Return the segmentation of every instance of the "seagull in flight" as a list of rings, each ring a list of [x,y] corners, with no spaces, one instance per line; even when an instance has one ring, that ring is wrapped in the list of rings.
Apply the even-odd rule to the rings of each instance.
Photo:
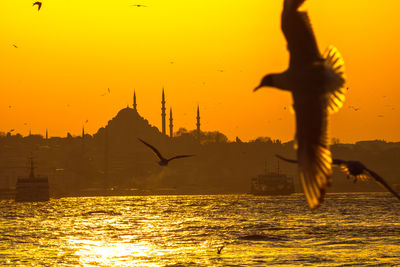
[[[348,106],[348,108],[350,108],[354,110],[354,111],[358,111],[360,108],[353,106]]]
[[[136,4],[131,6],[140,7],[148,7],[145,5],[140,4]]]
[[[364,164],[359,161],[349,161],[338,159],[333,159],[332,164],[338,166],[342,171],[346,173],[347,177],[354,179],[354,182],[360,180],[364,181],[371,177],[375,179],[375,181],[383,186],[396,197],[400,200],[400,195],[390,187],[388,183],[381,177],[373,171],[367,168]],[[286,158],[279,155],[275,155],[280,159],[292,163],[298,163],[298,161],[296,160]]]
[[[161,160],[157,163],[161,166],[167,166],[169,162],[170,161],[176,159],[188,157],[195,156],[193,155],[181,155],[175,156],[171,158],[167,159],[163,157],[159,151],[153,146],[143,140],[139,138],[138,139],[138,140],[147,146],[154,151],[154,152],[158,157]]]
[[[14,49],[15,48],[19,48],[18,47],[16,44],[13,44]]]
[[[309,206],[314,211],[323,201],[326,187],[330,185],[330,178],[332,171],[332,161],[328,143],[327,131],[328,121],[328,113],[337,111],[343,105],[345,89],[344,62],[337,49],[332,46],[328,48],[324,55],[320,54],[307,12],[298,10],[305,0],[284,0],[284,5],[281,17],[281,29],[287,41],[287,46],[290,56],[289,66],[287,70],[281,73],[275,73],[264,76],[260,84],[253,90],[256,91],[263,87],[273,87],[291,92],[293,100],[296,119],[296,127],[295,146],[297,154],[300,180]]]
[[[33,6],[37,5],[38,11],[41,9],[42,3],[43,2],[37,1],[35,2],[34,2],[32,6]]]

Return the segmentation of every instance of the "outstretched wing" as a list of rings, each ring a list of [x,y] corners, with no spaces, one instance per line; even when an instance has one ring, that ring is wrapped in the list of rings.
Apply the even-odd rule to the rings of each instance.
[[[195,156],[193,155],[177,155],[179,156],[175,156],[167,160],[170,161],[176,159],[190,157]]]
[[[337,159],[333,159],[332,162],[333,165],[338,165],[339,166],[347,163],[346,162],[345,160]]]
[[[309,65],[317,60],[321,60],[322,58],[318,48],[311,24],[307,12],[302,12],[298,11],[298,8],[305,0],[284,0],[284,8],[281,17],[281,29],[287,41],[287,47],[290,53],[290,66]]]
[[[154,151],[160,159],[161,160],[165,160],[165,159],[156,148],[143,140],[139,138],[137,139]]]
[[[289,159],[279,155],[280,154],[275,154],[276,157],[287,162],[292,163],[298,163],[298,162],[297,160]]]
[[[384,179],[377,174],[373,171],[366,168],[365,169],[376,181],[382,185],[390,192],[396,197],[400,200],[400,195],[389,186]]]
[[[41,9],[42,3],[38,1],[37,1],[35,2],[34,2],[32,6],[37,5],[38,7],[38,11]]]
[[[296,133],[298,149],[297,154],[299,173],[302,185],[308,204],[312,210],[318,207],[323,201],[326,187],[330,185],[330,178],[332,171],[332,160],[330,151],[328,147],[327,128],[327,117],[326,98],[322,95],[305,95],[294,93],[293,93],[296,115]]]

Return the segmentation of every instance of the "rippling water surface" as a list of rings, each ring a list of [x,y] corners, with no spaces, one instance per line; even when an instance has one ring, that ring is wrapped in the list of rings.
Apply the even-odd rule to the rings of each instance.
[[[112,266],[259,266],[278,265],[282,266],[305,265],[331,266],[356,265],[387,266],[400,264],[400,202],[387,193],[372,193],[368,194],[329,194],[323,207],[314,212],[309,211],[303,195],[260,197],[244,195],[96,197],[53,199],[46,203],[16,203],[9,201],[0,201],[0,265],[46,265],[69,266],[73,265]],[[220,255],[216,251],[224,245]]]

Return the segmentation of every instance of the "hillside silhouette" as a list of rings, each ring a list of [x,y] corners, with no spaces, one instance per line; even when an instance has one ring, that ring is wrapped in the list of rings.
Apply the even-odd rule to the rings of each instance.
[[[293,142],[283,143],[279,140],[274,140],[263,136],[245,143],[238,138],[234,141],[229,141],[225,135],[217,131],[199,133],[195,130],[178,129],[172,138],[160,132],[157,127],[153,126],[134,109],[128,107],[119,111],[117,115],[93,135],[73,136],[69,134],[65,138],[55,137],[47,139],[39,134],[23,137],[19,134],[14,135],[2,133],[0,137],[0,188],[10,188],[15,187],[16,178],[27,175],[28,157],[32,152],[37,168],[36,173],[49,176],[51,196],[120,195],[163,194],[200,194],[249,193],[251,178],[268,171],[279,171],[295,178],[297,191],[301,192],[297,177],[297,166],[282,161],[278,163],[275,153],[294,158]],[[338,139],[331,147],[333,157],[359,160],[385,178],[389,184],[400,184],[400,166],[396,163],[400,156],[400,143],[389,143],[381,140],[369,141],[361,141],[354,144],[341,144]],[[355,184],[337,169],[333,176],[333,185],[327,192],[385,191],[372,181]],[[162,154],[168,157],[181,154],[195,154],[196,156],[171,162],[168,166],[162,167],[157,164],[158,157],[137,139],[145,140],[158,148]]]

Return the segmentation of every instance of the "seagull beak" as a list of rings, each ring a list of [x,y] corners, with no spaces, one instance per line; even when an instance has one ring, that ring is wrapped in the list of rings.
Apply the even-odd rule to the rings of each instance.
[[[255,92],[261,88],[263,86],[260,85],[258,86],[252,90],[254,91],[252,92]]]

